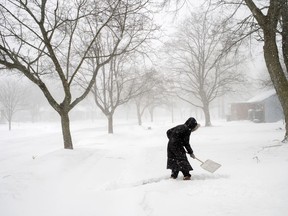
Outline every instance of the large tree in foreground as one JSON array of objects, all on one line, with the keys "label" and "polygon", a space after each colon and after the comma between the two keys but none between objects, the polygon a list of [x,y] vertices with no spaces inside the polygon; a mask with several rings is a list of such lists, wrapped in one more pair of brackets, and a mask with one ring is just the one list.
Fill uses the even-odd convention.
[{"label": "large tree in foreground", "polygon": [[[112,57],[126,50],[129,43],[130,27],[130,23],[126,23],[127,17],[138,19],[137,15],[146,7],[149,1],[145,0],[129,0],[125,1],[119,0],[112,1],[108,0],[57,0],[53,1],[41,0],[28,1],[26,0],[8,0],[0,2],[0,64],[5,68],[16,70],[23,74],[40,88],[49,103],[60,116],[65,149],[73,149],[72,139],[70,129],[69,112],[81,101],[85,98],[90,91],[95,81],[97,73],[101,67],[110,61]],[[113,37],[113,47],[108,49],[100,48],[106,52],[92,52],[91,49],[99,49],[103,44],[99,45],[102,39],[103,35]],[[80,79],[88,74],[89,79],[85,87],[81,92],[75,90]],[[96,66],[92,72],[87,69],[87,61],[92,58],[96,60]],[[61,87],[57,95],[52,93],[52,89],[60,85]],[[52,86],[47,84],[52,78],[54,81]],[[72,93],[77,91],[77,96]]]},{"label": "large tree in foreground", "polygon": [[264,44],[263,49],[265,62],[272,82],[281,104],[284,113],[286,126],[286,131],[283,142],[288,142],[288,81],[287,79],[288,75],[287,70],[288,72],[288,0],[282,0],[257,1],[249,0],[236,0],[228,1],[222,0],[219,2],[223,5],[227,5],[231,8],[231,4],[238,7],[236,9],[243,8],[249,9],[251,16],[244,19],[239,24],[239,29],[244,38],[245,37],[256,32],[258,41],[265,43]]}]

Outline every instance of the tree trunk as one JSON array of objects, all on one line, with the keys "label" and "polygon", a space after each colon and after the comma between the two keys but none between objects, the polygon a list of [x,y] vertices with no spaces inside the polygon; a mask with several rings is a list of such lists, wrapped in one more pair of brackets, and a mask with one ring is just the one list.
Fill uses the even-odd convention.
[{"label": "tree trunk", "polygon": [[137,113],[138,125],[141,126],[142,124],[142,119],[140,107],[137,103],[136,105]]},{"label": "tree trunk", "polygon": [[12,127],[12,119],[9,119],[8,123],[9,121],[9,131],[11,131]]},{"label": "tree trunk", "polygon": [[288,12],[287,0],[270,1],[270,5],[266,16],[264,16],[260,9],[256,6],[252,0],[245,0],[248,7],[262,29],[264,34],[264,46],[263,48],[264,52],[264,56],[267,68],[275,89],[279,99],[285,116],[286,132],[284,137],[283,142],[287,142],[288,140],[288,82],[283,69],[281,65],[279,56],[278,49],[276,42],[276,29],[279,22],[279,18],[281,11],[283,18],[282,23],[283,27],[282,36],[282,50],[285,64],[287,69],[287,55],[288,47],[287,49],[288,36],[287,38],[288,30],[288,25],[287,10]]},{"label": "tree trunk", "polygon": [[73,145],[72,140],[70,129],[70,122],[68,112],[66,112],[64,111],[60,113],[61,120],[62,132],[64,143],[64,149],[73,149]]},{"label": "tree trunk", "polygon": [[150,108],[152,109],[149,109],[150,117],[150,121],[153,122],[154,120],[154,108]]},{"label": "tree trunk", "polygon": [[288,75],[288,3],[287,1],[283,4],[281,12],[282,16],[282,23],[283,27],[282,32],[282,50],[284,61],[286,68],[286,72]]},{"label": "tree trunk", "polygon": [[108,132],[109,134],[113,134],[113,114],[109,114],[107,115],[108,121]]},{"label": "tree trunk", "polygon": [[[282,17],[283,21],[282,40],[282,49],[284,61],[286,68],[286,74],[288,74],[288,5],[287,0],[284,5],[282,7]],[[285,109],[282,105],[284,112],[285,116],[286,130],[285,136],[283,142],[287,142],[288,140],[288,109],[287,102],[286,100],[286,104]],[[287,87],[286,90],[287,91],[288,91]],[[287,92],[286,95],[288,94]]]},{"label": "tree trunk", "polygon": [[278,50],[276,42],[276,39],[275,32],[271,31],[271,29],[267,29],[269,30],[264,31],[264,46],[263,48],[264,52],[264,56],[268,71],[281,104],[284,114],[285,117],[286,131],[283,141],[287,142],[288,134],[288,99],[287,101],[288,95],[288,82],[280,62]]},{"label": "tree trunk", "polygon": [[206,126],[211,126],[212,125],[211,122],[210,113],[209,109],[209,105],[208,104],[204,104],[203,109],[203,110],[205,117],[205,126],[208,127]]}]

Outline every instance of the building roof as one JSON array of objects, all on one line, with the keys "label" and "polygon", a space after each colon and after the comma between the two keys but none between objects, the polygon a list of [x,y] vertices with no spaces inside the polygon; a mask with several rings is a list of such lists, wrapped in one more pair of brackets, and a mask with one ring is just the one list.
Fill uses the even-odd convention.
[{"label": "building roof", "polygon": [[250,103],[261,102],[270,97],[274,95],[275,93],[276,95],[276,93],[275,89],[270,89],[270,90],[263,92],[253,97],[246,102]]}]

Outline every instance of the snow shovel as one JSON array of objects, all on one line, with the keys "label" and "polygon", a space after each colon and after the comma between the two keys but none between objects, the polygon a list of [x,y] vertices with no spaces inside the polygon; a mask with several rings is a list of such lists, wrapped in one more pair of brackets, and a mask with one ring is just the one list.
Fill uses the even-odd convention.
[{"label": "snow shovel", "polygon": [[199,161],[200,163],[201,161],[201,165],[200,166],[205,170],[211,173],[213,173],[222,166],[220,165],[222,164],[219,164],[211,160],[209,160],[209,159],[204,162],[201,160],[195,157],[195,159]]}]

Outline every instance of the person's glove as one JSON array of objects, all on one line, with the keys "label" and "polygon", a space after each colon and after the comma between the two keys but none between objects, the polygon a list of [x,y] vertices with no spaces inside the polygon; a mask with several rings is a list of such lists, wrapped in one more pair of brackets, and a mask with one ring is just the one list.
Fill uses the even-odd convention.
[{"label": "person's glove", "polygon": [[189,155],[191,156],[189,157],[192,157],[194,160],[196,158],[194,154],[193,153]]}]

